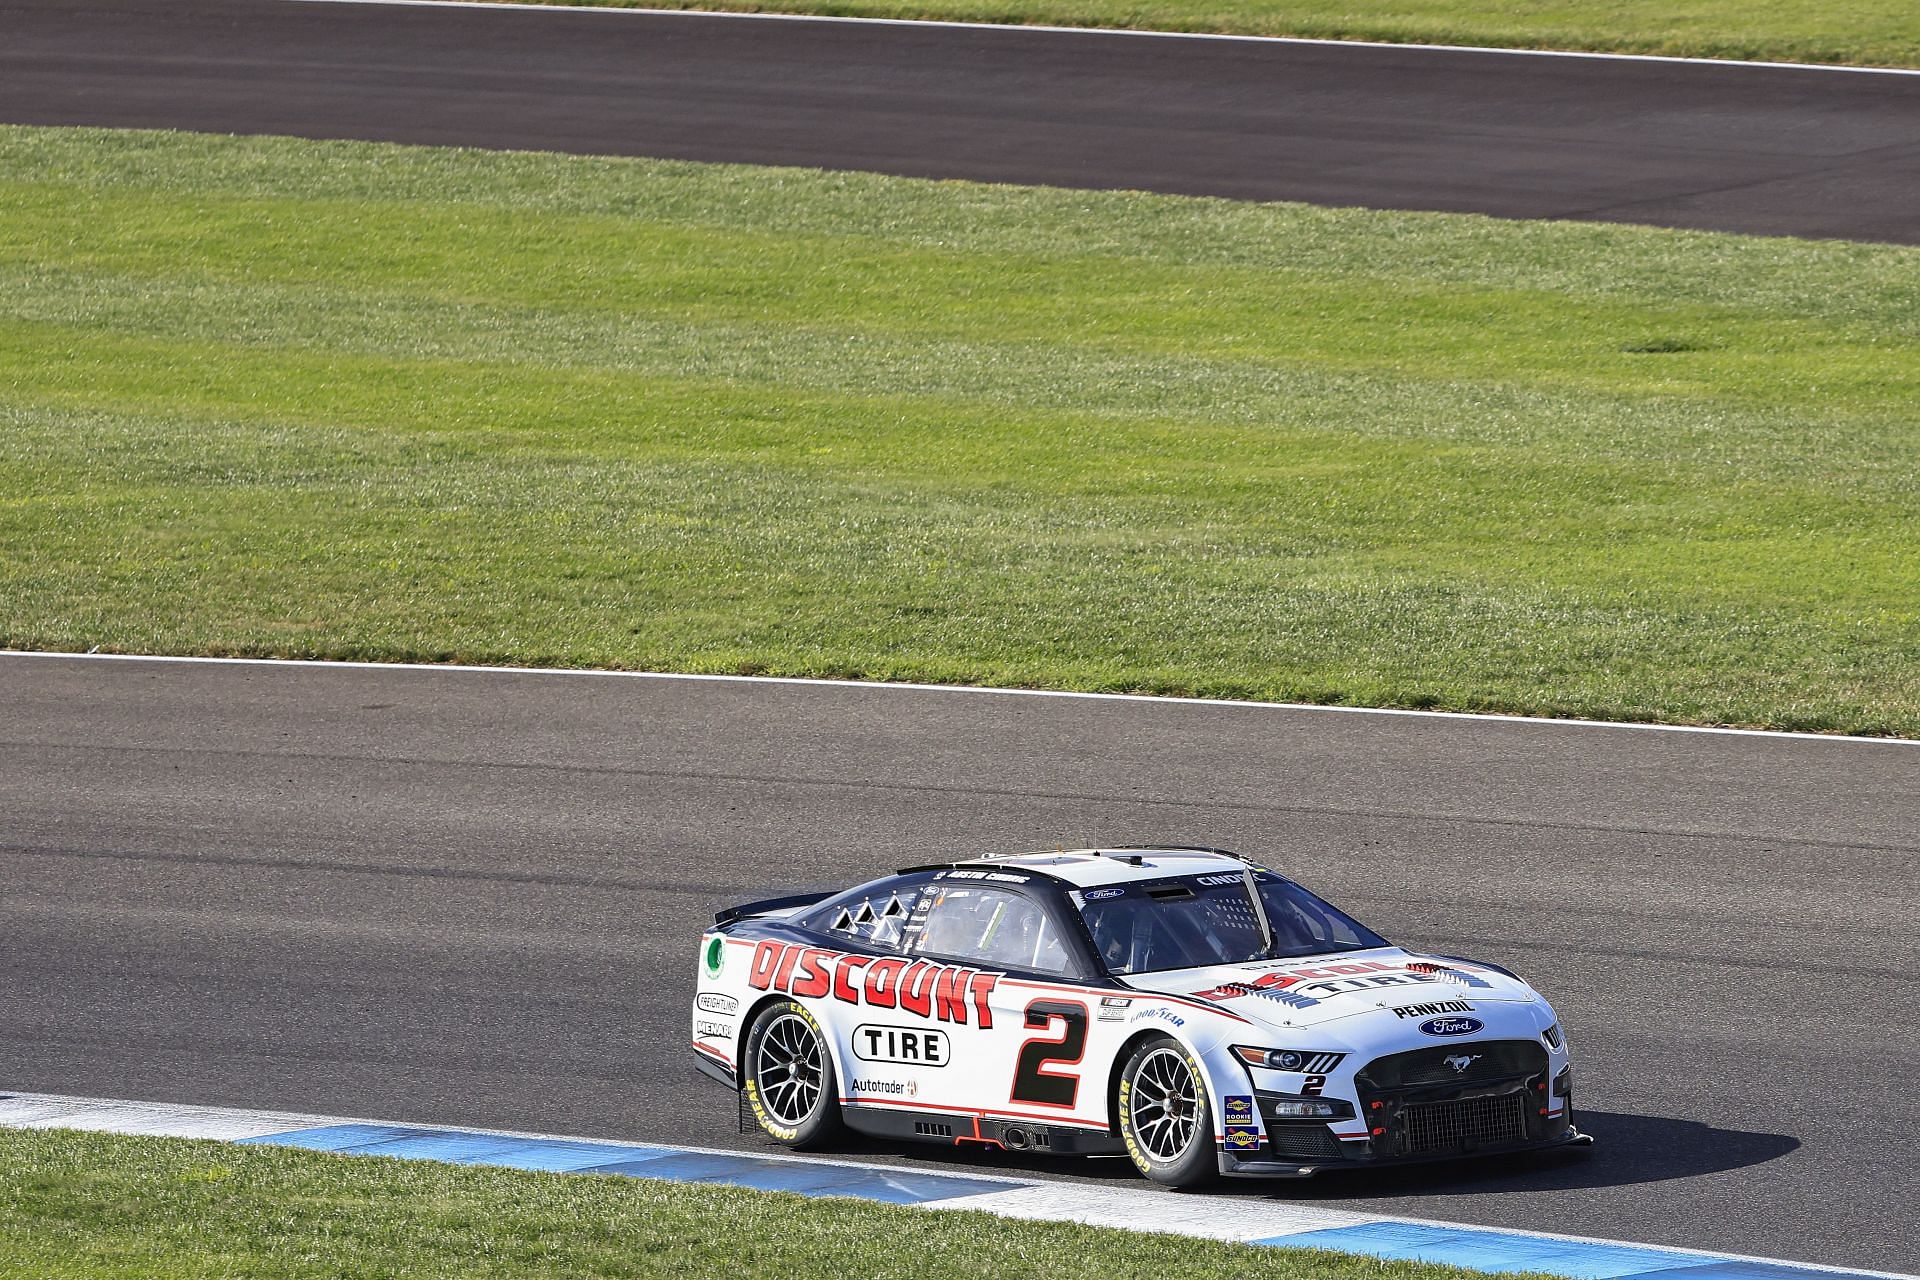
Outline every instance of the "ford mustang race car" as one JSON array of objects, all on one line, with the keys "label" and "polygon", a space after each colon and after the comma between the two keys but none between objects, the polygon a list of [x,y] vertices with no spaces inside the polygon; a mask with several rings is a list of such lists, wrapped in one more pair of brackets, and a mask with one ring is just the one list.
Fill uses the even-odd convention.
[{"label": "ford mustang race car", "polygon": [[822,1145],[847,1126],[870,1135],[1066,1154],[1126,1154],[1147,1178],[1179,1187],[1227,1176],[1306,1176],[1329,1169],[1517,1151],[1586,1142],[1573,1125],[1569,1047],[1551,1006],[1527,984],[1500,966],[1398,949],[1292,881],[1233,854],[1200,848],[1110,848],[920,866],[845,891],[760,901],[721,912],[701,940],[691,1039],[699,1069],[738,1092],[741,1106],[772,1138],[798,1149]]}]

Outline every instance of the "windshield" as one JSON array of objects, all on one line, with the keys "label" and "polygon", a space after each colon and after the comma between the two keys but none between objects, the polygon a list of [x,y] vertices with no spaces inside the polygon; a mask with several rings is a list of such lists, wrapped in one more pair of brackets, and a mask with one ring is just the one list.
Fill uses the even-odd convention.
[{"label": "windshield", "polygon": [[1270,872],[1254,873],[1275,936],[1269,952],[1240,873],[1213,874],[1093,889],[1075,895],[1100,956],[1112,974],[1133,974],[1388,946],[1383,939],[1301,887]]}]

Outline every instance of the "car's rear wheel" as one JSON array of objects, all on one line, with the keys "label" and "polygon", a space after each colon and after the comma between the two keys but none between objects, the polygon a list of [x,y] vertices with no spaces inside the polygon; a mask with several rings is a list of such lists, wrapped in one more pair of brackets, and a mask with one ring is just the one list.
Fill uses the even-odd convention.
[{"label": "car's rear wheel", "polygon": [[782,1001],[767,1007],[756,1017],[746,1037],[741,1061],[742,1085],[751,1111],[762,1128],[775,1139],[797,1150],[817,1146],[840,1134],[842,1125],[836,1080],[824,1033],[811,1014],[798,1002]]},{"label": "car's rear wheel", "polygon": [[1191,1187],[1213,1180],[1218,1170],[1211,1104],[1200,1065],[1171,1037],[1157,1037],[1140,1044],[1129,1057],[1120,1076],[1117,1103],[1121,1135],[1130,1158],[1147,1178],[1170,1186]]}]

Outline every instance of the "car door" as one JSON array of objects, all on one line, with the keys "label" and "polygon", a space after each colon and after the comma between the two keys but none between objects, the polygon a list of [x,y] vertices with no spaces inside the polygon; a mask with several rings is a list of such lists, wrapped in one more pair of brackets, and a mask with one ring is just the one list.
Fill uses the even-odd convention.
[{"label": "car door", "polygon": [[990,883],[960,871],[937,881],[908,939],[909,953],[930,963],[962,967],[981,976],[971,984],[978,995],[969,1027],[954,1028],[952,1070],[938,1077],[939,1093],[921,1095],[933,1109],[966,1111],[987,1117],[1102,1127],[1106,1126],[1105,1071],[1088,1064],[1088,1036],[1102,993],[1084,982],[1086,958],[1055,912],[1039,894],[1013,883]]}]

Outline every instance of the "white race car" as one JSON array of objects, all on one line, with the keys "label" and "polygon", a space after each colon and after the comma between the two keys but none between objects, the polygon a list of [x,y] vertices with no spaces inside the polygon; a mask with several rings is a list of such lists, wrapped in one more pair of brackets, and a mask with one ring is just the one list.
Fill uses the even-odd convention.
[{"label": "white race car", "polygon": [[843,892],[762,901],[722,912],[701,941],[692,1043],[700,1069],[729,1086],[766,1133],[797,1149],[824,1144],[846,1126],[874,1136],[1068,1154],[1126,1153],[1149,1179],[1188,1186],[1216,1176],[1307,1176],[1328,1169],[1526,1150],[1588,1141],[1573,1127],[1568,1043],[1547,1000],[1500,966],[1401,950],[1291,881],[1223,850],[1154,847],[1083,850],[915,867]]}]

